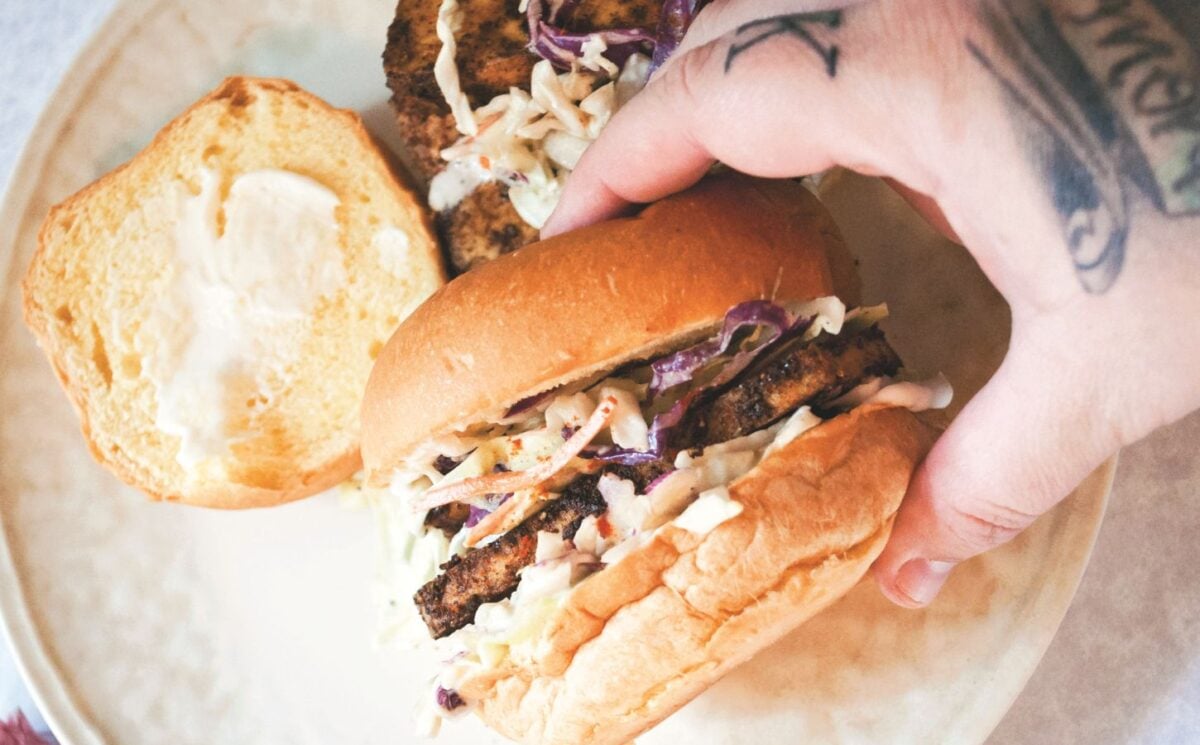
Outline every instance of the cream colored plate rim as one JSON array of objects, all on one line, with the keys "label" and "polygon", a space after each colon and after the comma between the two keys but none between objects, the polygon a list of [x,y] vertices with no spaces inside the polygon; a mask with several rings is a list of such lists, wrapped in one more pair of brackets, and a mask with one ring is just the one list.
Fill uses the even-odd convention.
[{"label": "cream colored plate rim", "polygon": [[[1085,479],[1085,483],[1090,483],[1095,493],[1087,504],[1087,513],[1079,517],[1087,526],[1081,530],[1077,565],[1070,568],[1075,579],[1061,587],[1058,597],[1046,600],[1044,613],[1033,622],[1041,624],[1043,634],[1031,664],[1022,669],[1011,668],[1009,680],[998,679],[994,708],[990,710],[991,717],[981,717],[974,743],[985,743],[1016,701],[1032,677],[1058,631],[1083,579],[1097,540],[1110,497],[1119,460],[1119,454],[1114,454]],[[1059,553],[1069,553],[1075,546],[1059,545]],[[1074,496],[1084,496],[1075,492]]]},{"label": "cream colored plate rim", "polygon": [[[50,96],[22,150],[0,207],[0,285],[0,293],[6,285],[13,260],[15,242],[20,232],[34,188],[62,124],[76,108],[90,81],[92,69],[79,69],[82,60],[107,60],[122,40],[154,4],[156,0],[125,0],[116,5],[76,55],[70,74],[66,74]],[[80,711],[44,645],[25,598],[21,580],[10,549],[6,530],[0,514],[0,621],[17,666],[45,720],[58,739],[67,745],[101,741],[101,735]]]}]

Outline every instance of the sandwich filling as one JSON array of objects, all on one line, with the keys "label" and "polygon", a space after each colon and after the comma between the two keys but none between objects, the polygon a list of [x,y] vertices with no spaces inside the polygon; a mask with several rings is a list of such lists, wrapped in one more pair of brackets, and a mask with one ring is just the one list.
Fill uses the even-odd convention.
[{"label": "sandwich filling", "polygon": [[[882,403],[920,410],[946,407],[952,394],[944,377],[920,384],[895,380],[903,364],[876,323],[887,315],[884,306],[846,310],[838,299],[831,297],[787,307],[764,301],[749,301],[730,310],[716,335],[656,359],[627,364],[601,379],[539,393],[512,406],[499,421],[429,442],[395,473],[382,524],[391,526],[384,538],[394,555],[389,563],[393,630],[423,628],[426,638],[449,639],[456,654],[453,670],[499,664],[516,645],[534,640],[538,628],[576,585],[635,551],[667,524],[702,535],[742,512],[727,488],[766,457],[829,417],[864,403]],[[442,677],[440,690],[453,691],[453,679]]]},{"label": "sandwich filling", "polygon": [[441,46],[434,67],[434,78],[462,137],[439,154],[448,165],[430,183],[429,204],[437,212],[453,208],[483,183],[498,181],[508,187],[509,197],[522,220],[540,229],[556,205],[566,177],[615,112],[646,84],[651,72],[674,50],[697,13],[707,3],[703,0],[665,0],[658,29],[618,28],[579,32],[568,30],[579,0],[528,0],[520,6],[527,16],[530,52],[542,59],[533,66],[528,92],[516,86],[474,109],[461,85],[457,61],[457,39],[464,9],[457,0],[441,0],[435,30]]}]

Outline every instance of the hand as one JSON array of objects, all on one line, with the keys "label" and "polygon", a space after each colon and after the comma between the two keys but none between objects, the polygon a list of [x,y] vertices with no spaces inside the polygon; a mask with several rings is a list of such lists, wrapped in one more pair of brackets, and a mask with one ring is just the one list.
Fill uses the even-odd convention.
[{"label": "hand", "polygon": [[683,189],[701,178],[716,160],[755,175],[789,178],[839,165],[893,179],[922,212],[961,238],[1012,308],[1011,349],[997,373],[945,432],[914,477],[888,546],[873,568],[881,590],[896,603],[914,608],[931,602],[954,565],[1016,536],[1115,450],[1200,406],[1200,58],[1200,14],[1145,0],[974,0],[882,0],[856,3],[795,0],[724,0],[704,9],[678,51],[641,94],[620,111],[583,157],[543,235],[559,233]]}]

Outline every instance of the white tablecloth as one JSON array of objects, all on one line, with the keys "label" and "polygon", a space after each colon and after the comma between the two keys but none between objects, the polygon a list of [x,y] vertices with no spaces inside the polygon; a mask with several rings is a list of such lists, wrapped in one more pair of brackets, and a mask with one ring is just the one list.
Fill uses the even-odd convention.
[{"label": "white tablecloth", "polygon": [[[1025,692],[992,737],[992,744],[1058,743],[1180,745],[1200,743],[1200,483],[1200,415],[1194,415],[1124,452],[1110,509],[1092,564],[1079,594],[1059,634]],[[3,0],[0,4],[0,192],[6,187],[20,150],[44,104],[80,46],[114,4],[114,0]],[[0,721],[20,707],[38,729],[44,726],[21,683],[6,646],[0,645]],[[1163,319],[1173,333],[1196,330],[1196,319]]]}]

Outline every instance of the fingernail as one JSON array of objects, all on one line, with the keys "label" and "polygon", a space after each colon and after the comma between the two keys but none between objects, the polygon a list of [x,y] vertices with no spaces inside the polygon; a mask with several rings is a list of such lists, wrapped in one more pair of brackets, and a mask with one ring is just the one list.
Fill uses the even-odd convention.
[{"label": "fingernail", "polygon": [[937,596],[955,565],[951,562],[912,559],[902,566],[896,574],[895,588],[916,607],[928,605]]}]

